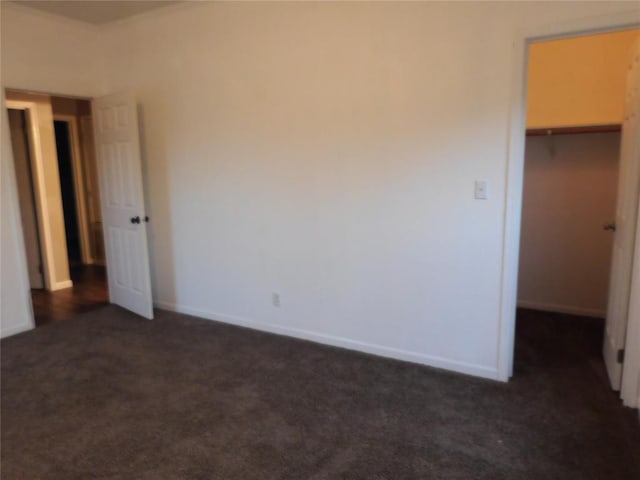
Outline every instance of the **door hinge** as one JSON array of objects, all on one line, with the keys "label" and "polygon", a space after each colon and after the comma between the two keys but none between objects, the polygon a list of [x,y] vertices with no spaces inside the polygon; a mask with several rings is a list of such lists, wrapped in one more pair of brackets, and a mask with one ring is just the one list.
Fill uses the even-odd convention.
[{"label": "door hinge", "polygon": [[617,353],[617,363],[623,364],[622,363],[624,362],[624,358],[625,350],[623,349],[619,349]]}]

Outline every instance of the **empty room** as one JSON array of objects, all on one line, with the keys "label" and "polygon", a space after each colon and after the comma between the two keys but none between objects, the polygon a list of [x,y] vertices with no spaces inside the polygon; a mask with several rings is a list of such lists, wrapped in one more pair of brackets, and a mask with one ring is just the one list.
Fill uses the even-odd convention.
[{"label": "empty room", "polygon": [[17,1],[0,2],[2,117],[0,340],[0,474],[3,479],[540,479],[640,479],[640,37],[640,7],[637,2],[417,2]]}]

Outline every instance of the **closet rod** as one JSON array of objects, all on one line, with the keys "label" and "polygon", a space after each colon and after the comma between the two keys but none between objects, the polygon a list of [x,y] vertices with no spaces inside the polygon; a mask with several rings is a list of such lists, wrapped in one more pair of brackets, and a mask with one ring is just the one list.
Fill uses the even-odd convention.
[{"label": "closet rod", "polygon": [[621,132],[621,124],[611,124],[609,125],[583,126],[571,127],[546,128],[532,129],[526,129],[526,135],[529,136],[565,135],[570,134],[597,133]]}]

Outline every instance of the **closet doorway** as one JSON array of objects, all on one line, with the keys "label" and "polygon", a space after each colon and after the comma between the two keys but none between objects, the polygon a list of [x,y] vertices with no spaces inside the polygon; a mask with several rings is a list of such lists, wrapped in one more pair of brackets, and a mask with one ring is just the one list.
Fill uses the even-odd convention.
[{"label": "closet doorway", "polygon": [[[515,376],[550,364],[576,374],[575,382],[590,386],[595,382],[620,390],[623,350],[612,352],[610,339],[615,336],[622,318],[626,321],[634,246],[624,241],[625,259],[620,254],[621,207],[626,211],[627,222],[622,233],[625,237],[635,238],[638,185],[625,179],[638,176],[636,154],[627,147],[636,124],[629,125],[629,72],[635,58],[636,42],[640,41],[640,30],[624,30],[615,32],[530,43],[527,90],[527,132],[525,145],[515,341],[519,346],[513,372]],[[636,198],[635,206],[629,203],[628,198]]]}]

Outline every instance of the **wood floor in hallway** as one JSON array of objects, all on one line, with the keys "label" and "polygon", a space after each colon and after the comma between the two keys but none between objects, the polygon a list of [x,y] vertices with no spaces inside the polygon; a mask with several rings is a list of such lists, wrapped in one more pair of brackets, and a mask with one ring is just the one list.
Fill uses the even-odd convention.
[{"label": "wood floor in hallway", "polygon": [[80,313],[86,312],[101,306],[108,304],[109,300],[106,271],[105,266],[93,265],[84,265],[71,268],[71,276],[73,287],[53,292],[35,289],[31,291],[36,326],[41,326],[49,323],[67,320]]}]

